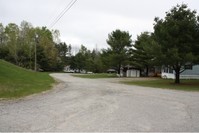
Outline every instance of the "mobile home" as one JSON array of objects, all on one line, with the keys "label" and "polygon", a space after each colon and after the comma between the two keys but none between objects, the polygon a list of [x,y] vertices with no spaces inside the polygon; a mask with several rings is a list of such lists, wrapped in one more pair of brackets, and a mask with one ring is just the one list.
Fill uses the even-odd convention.
[{"label": "mobile home", "polygon": [[[193,64],[192,69],[188,69],[184,71],[180,74],[180,79],[199,79],[199,65],[194,65]],[[175,71],[173,69],[166,67],[162,67],[162,70],[161,77],[167,79],[175,79]]]}]

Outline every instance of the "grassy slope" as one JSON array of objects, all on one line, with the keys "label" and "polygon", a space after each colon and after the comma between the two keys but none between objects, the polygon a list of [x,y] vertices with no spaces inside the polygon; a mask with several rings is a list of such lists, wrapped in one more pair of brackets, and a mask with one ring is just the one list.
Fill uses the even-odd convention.
[{"label": "grassy slope", "polygon": [[174,84],[174,80],[159,79],[153,80],[147,79],[149,80],[141,80],[135,81],[137,80],[131,81],[123,81],[121,82],[127,84],[132,85],[136,85],[148,87],[160,88],[167,89],[181,90],[186,91],[199,91],[199,80],[181,80],[181,84]]},{"label": "grassy slope", "polygon": [[52,84],[54,82],[53,78],[50,77],[48,73],[42,73],[30,71],[16,66],[7,62],[0,60],[0,98],[13,98],[25,96],[35,93],[37,93],[50,89]]}]

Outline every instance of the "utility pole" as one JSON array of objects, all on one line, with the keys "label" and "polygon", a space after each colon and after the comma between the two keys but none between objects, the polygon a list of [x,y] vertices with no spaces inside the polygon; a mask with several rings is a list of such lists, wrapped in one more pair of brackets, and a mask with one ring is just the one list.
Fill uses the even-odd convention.
[{"label": "utility pole", "polygon": [[38,35],[36,33],[35,39],[36,43],[35,44],[35,69],[34,67],[36,73],[37,69],[37,47],[38,39]]}]

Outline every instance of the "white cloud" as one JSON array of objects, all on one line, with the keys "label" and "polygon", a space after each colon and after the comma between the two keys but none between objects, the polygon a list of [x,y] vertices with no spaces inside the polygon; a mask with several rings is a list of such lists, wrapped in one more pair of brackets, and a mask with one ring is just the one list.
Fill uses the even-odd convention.
[{"label": "white cloud", "polygon": [[[109,33],[116,29],[120,29],[125,31],[129,31],[130,34],[132,34],[134,40],[141,30],[141,32],[148,30],[146,31],[152,31],[152,26],[153,20],[146,20],[131,18],[115,15],[106,14],[102,13],[93,13],[93,15],[89,14],[84,16],[85,18],[81,17],[83,18],[76,17],[79,19],[77,19],[73,22],[68,22],[68,25],[71,25],[69,26],[65,26],[65,29],[61,29],[61,33],[66,33],[61,35],[64,36],[64,41],[68,42],[72,44],[80,44],[89,45],[93,47],[97,44],[100,48],[104,48],[107,47],[106,40],[108,36]],[[95,15],[98,17],[94,18],[90,17]],[[85,13],[80,13],[79,16],[80,16]],[[91,18],[89,19],[84,19],[86,18]],[[77,26],[80,25],[81,23],[81,26]]]},{"label": "white cloud", "polygon": [[[90,49],[95,48],[97,44],[99,48],[103,48],[107,47],[106,40],[109,33],[116,29],[119,29],[127,31],[132,35],[132,39],[136,39],[137,35],[144,31],[153,31],[153,20],[155,16],[162,18],[165,16],[165,12],[169,10],[178,3],[180,4],[183,3],[187,4],[192,10],[195,9],[199,11],[199,1],[195,0],[138,0],[78,0],[76,4],[67,12],[53,28],[54,29],[58,29],[60,32],[62,41],[64,41],[68,44],[71,44],[77,46],[83,44]],[[28,0],[19,0],[15,1],[11,0],[0,0],[0,21],[5,25],[11,22],[18,24],[23,20],[29,21],[35,26],[48,26],[52,21],[66,6],[71,0],[44,0],[40,1]]]}]

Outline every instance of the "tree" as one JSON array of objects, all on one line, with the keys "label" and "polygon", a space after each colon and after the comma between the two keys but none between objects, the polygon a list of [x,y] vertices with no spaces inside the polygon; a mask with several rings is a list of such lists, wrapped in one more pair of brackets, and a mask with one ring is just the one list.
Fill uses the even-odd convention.
[{"label": "tree", "polygon": [[153,43],[155,43],[151,33],[147,32],[144,32],[143,34],[142,32],[140,36],[137,36],[137,40],[136,40],[134,45],[133,46],[134,48],[132,50],[132,64],[137,67],[141,69],[146,69],[146,75],[144,76],[148,76],[149,72],[149,68],[153,66],[154,63],[153,62],[154,57],[152,53],[151,52],[151,45],[152,47]]},{"label": "tree", "polygon": [[59,66],[61,60],[58,55],[58,51],[56,47],[55,48],[55,43],[53,41],[53,37],[51,31],[45,27],[39,28],[38,26],[35,30],[35,34],[39,35],[38,36],[38,41],[36,45],[37,45],[37,64],[39,68],[44,70],[45,71],[57,71],[57,66]]},{"label": "tree", "polygon": [[19,37],[20,50],[19,51],[19,65],[26,68],[33,69],[33,58],[34,52],[35,38],[35,34],[34,29],[31,23],[24,21],[22,21],[20,26]]},{"label": "tree", "polygon": [[107,50],[110,51],[107,53],[111,53],[109,55],[111,59],[112,65],[115,66],[118,72],[118,74],[120,74],[120,70],[123,64],[124,66],[125,64],[125,63],[129,58],[129,49],[130,49],[132,45],[131,42],[132,44],[131,36],[128,32],[119,30],[116,30],[114,31],[110,34],[108,36],[107,43],[110,47],[111,48]]},{"label": "tree", "polygon": [[57,47],[59,57],[60,57],[64,65],[66,65],[68,61],[66,60],[69,58],[67,58],[69,54],[69,46],[65,43],[58,43],[60,44],[55,44],[56,49]]},{"label": "tree", "polygon": [[196,59],[196,54],[198,53],[199,47],[198,48],[199,43],[198,39],[199,25],[199,18],[196,14],[196,11],[192,11],[184,4],[182,4],[172,8],[169,12],[166,12],[166,17],[163,19],[155,18],[154,31],[154,35],[156,40],[158,44],[159,50],[162,53],[157,58],[162,61],[162,65],[165,65],[172,68],[175,72],[175,83],[180,83],[180,73],[184,71],[185,70],[184,66],[188,63],[193,63]]},{"label": "tree", "polygon": [[111,68],[115,69],[114,65],[111,64],[113,64],[112,61],[111,54],[112,56],[112,51],[109,47],[108,49],[102,49],[102,51],[100,57],[102,62],[102,66],[103,72],[105,72],[109,69]]},{"label": "tree", "polygon": [[72,69],[76,69],[80,72],[82,70],[88,70],[87,65],[88,67],[88,56],[90,53],[89,49],[88,51],[87,48],[85,46],[81,45],[81,47],[79,51],[76,55],[71,57],[71,62],[70,64]]},{"label": "tree", "polygon": [[[44,70],[45,71],[51,71],[62,70],[63,66],[59,55],[58,54],[58,50],[55,46],[55,41],[59,41],[59,30],[51,31],[45,27],[40,27],[34,28],[31,23],[24,21],[23,20],[19,26],[13,23],[9,23],[4,29],[4,27],[0,22],[0,58],[25,68],[33,69],[34,68],[35,54],[35,49],[34,49],[36,45],[37,53],[37,62],[38,68],[40,68]],[[68,47],[69,51],[69,55],[71,51],[71,46]],[[37,34],[39,38],[35,39]]]},{"label": "tree", "polygon": [[79,73],[81,70],[85,70],[86,72],[90,71],[96,73],[104,72],[102,59],[101,57],[101,53],[96,50],[93,50],[92,52],[85,47],[86,46],[81,45],[81,47],[79,51],[75,56],[71,56],[70,61],[70,68],[77,70],[78,70]]},{"label": "tree", "polygon": [[99,73],[104,72],[103,64],[101,56],[102,54],[96,50],[93,50],[91,54],[91,67],[92,67],[90,71],[91,71],[95,73]]},{"label": "tree", "polygon": [[19,56],[18,56],[20,48],[19,41],[19,29],[18,25],[17,25],[13,23],[10,23],[6,26],[5,31],[5,32],[7,36],[7,45],[9,53],[10,57],[9,55],[9,60],[13,61],[12,60],[14,61],[12,62],[18,65],[19,65]]},{"label": "tree", "polygon": [[8,55],[8,49],[6,45],[6,40],[5,29],[2,23],[0,23],[0,59],[5,59]]},{"label": "tree", "polygon": [[5,45],[5,29],[2,23],[0,23],[0,45],[1,47],[4,43]]}]

